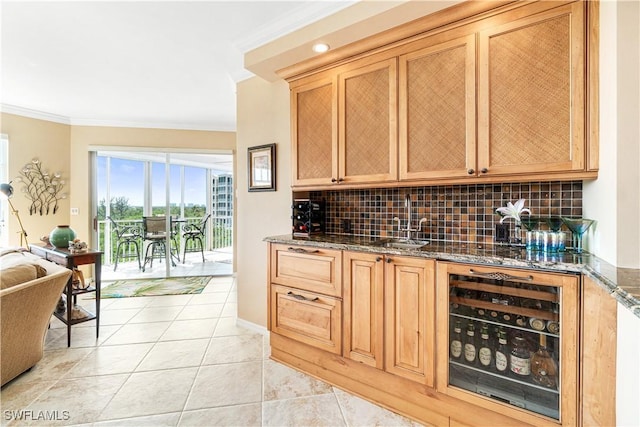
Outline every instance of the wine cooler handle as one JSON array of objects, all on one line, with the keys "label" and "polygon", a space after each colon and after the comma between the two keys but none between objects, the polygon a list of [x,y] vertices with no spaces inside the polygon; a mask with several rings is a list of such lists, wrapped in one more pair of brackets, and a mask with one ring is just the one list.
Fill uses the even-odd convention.
[{"label": "wine cooler handle", "polygon": [[320,250],[306,250],[302,248],[298,248],[288,247],[288,251],[299,253],[311,254],[320,252],[318,251]]},{"label": "wine cooler handle", "polygon": [[319,300],[319,297],[316,297],[312,299],[307,298],[301,295],[293,293],[293,292],[290,291],[286,294],[296,299],[304,301],[316,302],[315,301]]},{"label": "wine cooler handle", "polygon": [[525,277],[520,276],[516,276],[498,272],[482,273],[477,272],[470,268],[469,273],[475,276],[498,280],[512,280],[529,281],[533,281],[534,277],[530,275]]}]

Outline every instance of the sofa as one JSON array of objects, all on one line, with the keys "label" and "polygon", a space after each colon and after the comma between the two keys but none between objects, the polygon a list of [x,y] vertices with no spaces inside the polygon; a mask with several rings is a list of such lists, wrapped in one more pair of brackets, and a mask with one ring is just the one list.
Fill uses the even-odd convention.
[{"label": "sofa", "polygon": [[43,358],[45,338],[52,314],[71,275],[71,271],[34,255],[25,249],[17,248],[0,249],[0,373],[1,385],[5,384],[31,368]]}]

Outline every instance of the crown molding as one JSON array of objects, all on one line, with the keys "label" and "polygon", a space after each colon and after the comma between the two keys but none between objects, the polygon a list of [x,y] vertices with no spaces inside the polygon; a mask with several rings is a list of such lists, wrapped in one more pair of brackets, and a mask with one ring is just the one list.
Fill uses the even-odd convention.
[{"label": "crown molding", "polygon": [[234,46],[243,54],[275,39],[335,13],[352,5],[358,2],[358,0],[343,0],[339,1],[325,1],[305,2],[305,4],[292,9],[285,15],[280,17],[276,20],[259,27],[249,35],[234,42]]},{"label": "crown molding", "polygon": [[236,127],[227,123],[209,124],[198,124],[162,122],[137,122],[114,120],[88,119],[71,119],[71,125],[76,126],[110,127],[121,128],[141,128],[156,129],[179,130],[208,131],[235,132]]},{"label": "crown molding", "polygon": [[71,120],[69,117],[27,108],[9,104],[4,104],[3,102],[0,106],[2,112],[26,117],[58,123],[69,125],[71,124]]},{"label": "crown molding", "polygon": [[209,131],[236,132],[236,127],[227,123],[214,123],[205,125],[199,124],[193,124],[162,122],[139,122],[112,120],[88,119],[78,119],[17,106],[8,104],[0,104],[1,112],[11,114],[68,125],[75,126],[111,127],[122,128],[140,128],[159,129],[182,130]]}]

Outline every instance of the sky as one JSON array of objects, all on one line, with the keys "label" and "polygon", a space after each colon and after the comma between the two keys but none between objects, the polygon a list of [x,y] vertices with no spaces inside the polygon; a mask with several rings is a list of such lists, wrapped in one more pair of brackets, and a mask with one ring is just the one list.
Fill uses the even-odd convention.
[{"label": "sky", "polygon": [[[111,197],[127,197],[130,206],[142,206],[144,195],[144,163],[140,161],[111,158],[110,191]],[[206,205],[206,172],[204,168],[185,166],[185,205],[193,204]],[[165,206],[165,165],[160,163],[153,163],[152,170],[152,205],[157,206]],[[106,199],[106,191],[107,161],[106,157],[97,156],[98,172],[97,178],[98,186],[98,200]],[[180,204],[180,166],[172,165],[170,172],[171,180],[170,191],[171,203]]]}]

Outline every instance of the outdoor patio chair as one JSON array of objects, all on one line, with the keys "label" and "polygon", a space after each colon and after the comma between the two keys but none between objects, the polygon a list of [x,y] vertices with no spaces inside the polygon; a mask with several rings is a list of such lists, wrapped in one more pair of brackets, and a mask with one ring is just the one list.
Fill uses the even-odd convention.
[{"label": "outdoor patio chair", "polygon": [[[157,217],[143,217],[143,230],[144,242],[146,245],[145,256],[142,268],[143,273],[146,267],[148,261],[151,267],[153,267],[153,258],[164,259],[167,251],[166,244],[166,223],[167,219],[164,215]],[[171,263],[175,268],[176,265],[173,259],[173,254],[171,251]],[[175,237],[172,232],[170,238],[173,243]]]},{"label": "outdoor patio chair", "polygon": [[[142,269],[140,258],[140,253],[139,242],[142,236],[142,232],[139,226],[133,225],[122,225],[117,223],[111,216],[107,217],[110,221],[112,230],[116,236],[116,251],[115,256],[114,271],[116,271],[119,260],[127,260],[135,257],[138,263],[139,269]],[[135,248],[135,256],[131,251],[131,247]]]},{"label": "outdoor patio chair", "polygon": [[[183,263],[185,262],[186,256],[186,252],[195,252],[199,250],[202,256],[202,262],[205,263],[204,250],[204,246],[203,239],[205,239],[206,226],[211,214],[207,214],[202,218],[198,224],[186,224],[183,228],[184,247],[183,252]],[[192,241],[192,246],[190,249],[188,243]],[[195,247],[197,242],[199,247]]]}]

